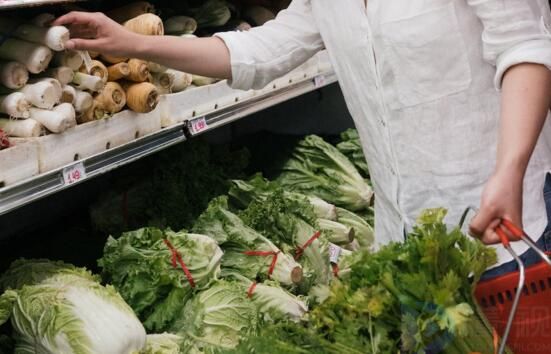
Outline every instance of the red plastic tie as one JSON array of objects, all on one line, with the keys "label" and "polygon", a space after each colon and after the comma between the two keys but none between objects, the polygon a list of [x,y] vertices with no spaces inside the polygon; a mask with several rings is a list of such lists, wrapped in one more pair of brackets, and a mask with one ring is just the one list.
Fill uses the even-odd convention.
[{"label": "red plastic tie", "polygon": [[272,275],[278,260],[279,251],[275,252],[276,251],[245,251],[244,254],[248,256],[259,256],[264,257],[273,256],[272,261],[270,266],[268,270],[268,277],[271,278],[271,274]]},{"label": "red plastic tie", "polygon": [[163,239],[164,242],[170,250],[172,255],[171,260],[172,260],[172,264],[174,268],[178,268],[178,264],[184,272],[192,288],[195,288],[195,283],[191,273],[185,264],[180,254],[176,248],[174,248],[174,247],[168,239]]},{"label": "red plastic tie", "polygon": [[338,264],[334,263],[331,263],[334,276],[337,278],[339,277],[339,272],[340,270]]},{"label": "red plastic tie", "polygon": [[249,288],[247,292],[247,294],[248,298],[252,298],[254,291],[257,285],[257,282],[253,282]]},{"label": "red plastic tie", "polygon": [[0,150],[2,149],[9,148],[11,145],[7,135],[4,131],[0,129]]},{"label": "red plastic tie", "polygon": [[303,246],[298,246],[296,252],[295,256],[295,260],[297,260],[303,255],[306,248],[310,246],[313,242],[321,236],[321,231],[317,231]]}]

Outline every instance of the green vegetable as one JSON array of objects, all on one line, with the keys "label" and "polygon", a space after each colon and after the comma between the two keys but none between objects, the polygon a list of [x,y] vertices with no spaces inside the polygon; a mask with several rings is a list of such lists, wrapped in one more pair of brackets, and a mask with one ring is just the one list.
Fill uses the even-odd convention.
[{"label": "green vegetable", "polygon": [[[103,269],[106,280],[114,285],[121,294],[143,321],[147,329],[158,332],[168,330],[173,322],[179,317],[186,302],[192,297],[194,290],[204,289],[219,274],[222,251],[213,239],[203,235],[189,234],[182,232],[161,231],[155,228],[145,228],[123,234],[119,239],[109,238],[105,246],[104,255],[99,264]],[[189,270],[196,287],[194,289],[181,266],[165,240],[169,241],[174,250],[178,253]]]},{"label": "green vegetable", "polygon": [[338,245],[345,245],[350,243],[354,240],[355,236],[355,228],[347,226],[339,222],[323,219],[318,219],[318,225],[320,226],[320,230],[327,231],[327,239],[331,242]]},{"label": "green vegetable", "polygon": [[[267,238],[249,227],[235,214],[228,210],[227,197],[220,197],[213,200],[206,211],[200,216],[193,229],[194,232],[204,234],[214,238],[223,249],[222,268],[233,270],[242,274],[250,279],[267,278],[274,258],[276,261],[272,273],[271,278],[285,285],[292,285],[298,283],[302,280],[302,268],[290,255],[284,253]],[[259,254],[253,252],[264,252]]]},{"label": "green vegetable", "polygon": [[142,354],[181,354],[180,344],[183,339],[179,336],[173,334],[167,333],[162,334],[148,335],[146,341],[146,348]]},{"label": "green vegetable", "polygon": [[207,0],[200,8],[192,10],[193,17],[196,21],[199,28],[217,27],[225,25],[229,21],[231,17],[231,13],[230,9],[225,1],[221,0]]},{"label": "green vegetable", "polygon": [[[254,201],[240,214],[246,224],[265,235],[270,235],[271,240],[281,249],[285,252],[295,252],[303,247],[303,254],[299,260],[303,266],[303,272],[306,280],[301,284],[305,291],[314,284],[328,284],[331,278],[328,250],[328,241],[323,237],[315,237],[318,233],[317,219],[311,206],[307,203],[285,198],[283,189],[278,189],[262,201]],[[309,241],[310,245],[304,247]]]},{"label": "green vegetable", "polygon": [[373,228],[365,219],[358,215],[345,209],[341,208],[337,208],[337,219],[339,223],[346,225],[354,229],[355,233],[355,239],[358,243],[361,249],[365,249],[368,250],[372,249],[374,242],[374,232]]},{"label": "green vegetable", "polygon": [[472,294],[475,285],[483,271],[496,261],[495,253],[478,242],[469,240],[457,229],[449,231],[442,221],[446,211],[439,209],[427,211],[419,220],[419,224],[409,236],[404,244],[390,244],[374,254],[364,254],[352,267],[349,282],[335,285],[328,300],[315,310],[312,315],[315,328],[328,328],[326,335],[334,342],[352,344],[356,347],[370,348],[370,352],[395,352],[399,349],[409,352],[438,352],[443,350],[447,353],[492,352],[492,334],[477,306]]},{"label": "green vegetable", "polygon": [[353,211],[358,210],[364,210],[369,207],[373,193],[371,188],[365,181],[353,165],[341,152],[318,136],[310,135],[298,143],[291,157],[285,164],[277,181],[285,187],[309,195],[314,195],[328,202]]},{"label": "green vegetable", "polygon": [[355,166],[364,178],[369,178],[369,171],[368,167],[358,132],[356,129],[349,129],[341,133],[341,142],[336,145],[337,149],[347,157]]},{"label": "green vegetable", "polygon": [[218,349],[230,349],[237,346],[241,337],[246,337],[256,332],[259,318],[257,308],[254,303],[247,298],[247,293],[241,284],[219,280],[207,289],[197,294],[191,301],[187,302],[181,316],[173,326],[173,331],[184,338],[184,352],[213,352]]},{"label": "green vegetable", "polygon": [[[231,181],[231,187],[228,194],[231,196],[233,201],[241,208],[246,208],[253,200],[262,201],[279,188],[278,184],[267,180],[260,174],[257,174],[247,181],[237,180]],[[336,208],[335,206],[326,202],[322,199],[315,196],[307,195],[295,192],[284,191],[285,198],[300,201],[308,201],[317,217],[333,221],[337,219]]]},{"label": "green vegetable", "polygon": [[[71,267],[58,262],[50,265],[41,260],[35,264],[33,260],[25,261],[21,260],[12,264],[8,274],[8,279],[3,279],[2,284],[19,285],[18,287],[5,291],[0,298],[0,325],[10,319],[14,331],[15,353],[49,353],[56,354],[60,353],[91,354],[100,353],[111,354],[140,352],[144,348],[146,335],[143,327],[131,309],[118,294],[113,287],[100,285],[85,269]],[[16,275],[22,276],[21,280],[13,279]]]},{"label": "green vegetable", "polygon": [[293,321],[297,322],[302,319],[308,310],[307,304],[299,297],[295,296],[283,289],[274,281],[269,281],[253,284],[253,281],[237,273],[223,274],[227,278],[237,280],[244,286],[243,290],[251,294],[250,298],[257,306],[265,322]]}]

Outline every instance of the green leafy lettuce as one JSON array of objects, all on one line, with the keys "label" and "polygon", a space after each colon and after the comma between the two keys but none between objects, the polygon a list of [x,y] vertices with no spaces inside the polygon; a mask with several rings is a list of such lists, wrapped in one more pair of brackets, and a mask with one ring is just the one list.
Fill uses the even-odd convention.
[{"label": "green leafy lettuce", "polygon": [[[228,209],[227,197],[220,197],[213,200],[207,209],[198,219],[193,229],[194,232],[207,235],[215,239],[221,246],[224,251],[221,265],[225,269],[232,270],[240,273],[250,279],[260,279],[268,277],[268,273],[274,258],[276,259],[271,278],[283,284],[289,286],[302,281],[302,267],[289,255],[283,252],[267,238],[246,225],[239,217]],[[264,255],[245,254],[246,252],[268,252]]]},{"label": "green leafy lettuce", "polygon": [[291,157],[282,168],[282,172],[276,181],[289,189],[310,195],[314,195],[328,202],[353,211],[367,209],[371,202],[373,191],[356,169],[354,165],[336,148],[319,137],[311,134],[298,143]]},{"label": "green leafy lettuce", "polygon": [[341,133],[341,142],[336,145],[337,149],[347,157],[355,166],[364,178],[369,178],[369,170],[363,150],[359,135],[357,129],[349,129]]},{"label": "green leafy lettuce", "polygon": [[[166,331],[175,320],[179,317],[185,304],[192,296],[195,290],[204,289],[219,274],[222,251],[213,239],[207,236],[180,232],[163,231],[155,228],[145,228],[125,233],[119,239],[109,238],[105,246],[103,258],[98,263],[103,268],[105,280],[112,283],[144,322],[147,329],[157,332]],[[165,240],[168,240],[181,257],[191,274],[196,287],[194,289]]]}]

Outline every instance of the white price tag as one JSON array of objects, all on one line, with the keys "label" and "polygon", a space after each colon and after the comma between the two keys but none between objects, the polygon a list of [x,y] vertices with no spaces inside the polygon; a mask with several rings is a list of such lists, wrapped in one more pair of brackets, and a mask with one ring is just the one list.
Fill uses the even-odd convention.
[{"label": "white price tag", "polygon": [[334,244],[330,243],[329,244],[329,257],[330,263],[337,264],[342,250],[342,248]]},{"label": "white price tag", "polygon": [[205,117],[201,117],[190,121],[190,132],[195,135],[204,131],[208,128],[208,125],[206,120]]},{"label": "white price tag", "polygon": [[65,185],[70,185],[81,181],[85,179],[86,179],[86,171],[82,161],[71,166],[64,168],[62,172]]},{"label": "white price tag", "polygon": [[325,86],[326,82],[326,80],[325,75],[319,75],[314,78],[314,84],[316,88],[319,88]]}]

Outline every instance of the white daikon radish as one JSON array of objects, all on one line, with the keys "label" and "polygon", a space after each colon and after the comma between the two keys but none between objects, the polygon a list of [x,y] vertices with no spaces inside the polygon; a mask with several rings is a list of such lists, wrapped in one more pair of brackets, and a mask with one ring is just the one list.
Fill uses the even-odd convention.
[{"label": "white daikon radish", "polygon": [[98,92],[102,90],[104,86],[103,80],[101,77],[85,74],[80,72],[76,72],[73,79],[73,83],[77,89],[86,90],[93,92]]},{"label": "white daikon radish", "polygon": [[179,92],[184,90],[192,84],[193,76],[193,75],[179,71],[171,69],[169,69],[165,72],[173,77],[172,92]]},{"label": "white daikon radish", "polygon": [[74,75],[74,71],[69,67],[61,66],[63,67],[51,68],[48,69],[43,73],[40,76],[53,78],[59,81],[61,85],[66,85],[73,81]]},{"label": "white daikon radish", "polygon": [[76,96],[74,102],[73,102],[76,112],[80,114],[85,112],[87,111],[92,107],[93,103],[93,96],[87,92],[76,89]]},{"label": "white daikon radish", "polygon": [[56,53],[52,63],[56,66],[63,66],[70,67],[73,71],[77,71],[81,67],[83,63],[83,59],[81,55],[76,51],[65,51]]},{"label": "white daikon radish", "polygon": [[10,89],[18,89],[24,86],[27,82],[29,78],[29,73],[25,66],[18,62],[13,61],[9,62],[0,62],[0,83],[6,87]]},{"label": "white daikon radish", "polygon": [[50,13],[43,13],[33,18],[33,19],[29,22],[37,26],[42,27],[46,27],[50,25],[56,18],[56,16]]},{"label": "white daikon radish", "polygon": [[54,108],[53,111],[62,115],[63,115],[65,120],[66,120],[67,128],[69,128],[73,127],[77,125],[76,116],[76,112],[72,104],[68,103],[62,103]]},{"label": "white daikon radish", "polygon": [[54,105],[58,103],[61,97],[56,87],[50,82],[38,82],[33,84],[29,84],[25,86],[20,90],[25,96],[28,102],[30,102],[33,106],[46,109],[52,109]]},{"label": "white daikon radish", "polygon": [[62,92],[61,103],[69,103],[74,104],[76,100],[77,92],[75,88],[69,85],[64,85],[62,89]]},{"label": "white daikon radish", "polygon": [[24,138],[38,137],[44,133],[44,127],[38,122],[32,119],[10,119],[0,118],[0,127],[8,136]]},{"label": "white daikon radish", "polygon": [[0,45],[0,58],[16,61],[24,64],[28,71],[35,74],[41,73],[43,71],[47,68],[53,56],[52,52],[48,47],[41,45],[21,40],[10,38]]},{"label": "white daikon radish", "polygon": [[46,129],[53,133],[61,133],[71,127],[73,123],[71,121],[67,115],[63,114],[66,112],[59,112],[51,110],[46,110],[38,108],[30,108],[31,119],[33,119],[37,121],[46,127]]},{"label": "white daikon radish", "polygon": [[26,99],[24,94],[20,92],[15,92],[8,95],[0,96],[0,112],[7,114],[11,117],[18,118],[30,118],[30,113],[29,109],[31,105]]}]

